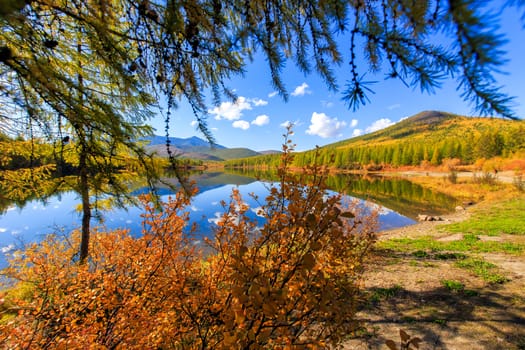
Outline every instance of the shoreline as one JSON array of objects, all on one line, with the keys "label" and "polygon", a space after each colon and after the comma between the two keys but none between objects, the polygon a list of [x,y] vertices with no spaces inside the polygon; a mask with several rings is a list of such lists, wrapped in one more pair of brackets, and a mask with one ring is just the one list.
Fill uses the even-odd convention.
[{"label": "shoreline", "polygon": [[[379,176],[398,176],[403,178],[420,177],[430,177],[434,178],[438,177],[444,178],[448,176],[451,172],[443,171],[438,171],[434,170],[430,171],[420,170],[409,170],[397,171],[393,170],[391,171],[387,171],[375,172],[371,172],[368,174],[373,174]],[[511,184],[515,181],[516,176],[515,172],[511,171],[503,171],[495,173],[492,172],[489,174],[494,175],[496,182],[500,182],[504,183]],[[475,176],[481,176],[485,174],[485,172],[479,171],[475,172],[461,171],[456,172],[458,179],[471,179]]]},{"label": "shoreline", "polygon": [[[525,245],[525,232],[520,231],[512,234],[489,235],[464,231],[459,233],[446,230],[447,225],[467,220],[480,210],[498,210],[501,201],[507,201],[510,197],[499,197],[499,202],[493,198],[481,201],[462,210],[443,215],[443,221],[423,221],[408,226],[377,232],[377,246],[371,254],[363,276],[363,305],[357,315],[357,321],[361,322],[359,331],[342,345],[344,350],[387,349],[386,340],[392,340],[398,345],[400,341],[400,330],[421,339],[419,350],[473,349],[508,350],[521,350],[525,344],[525,260],[523,253],[509,253],[496,250],[454,249],[455,244],[463,244],[466,235],[475,235],[478,242]],[[502,282],[491,282],[473,271],[461,266],[461,262],[469,263],[476,261],[491,265],[491,272],[505,277]],[[380,244],[391,239],[403,241],[429,241],[437,243],[409,248],[383,248],[392,246]],[[448,246],[447,251],[440,246]]]},{"label": "shoreline", "polygon": [[440,236],[439,232],[436,228],[441,225],[445,225],[466,220],[471,216],[471,209],[475,207],[478,204],[473,204],[462,210],[457,210],[453,212],[439,216],[443,220],[433,221],[416,221],[414,224],[396,228],[380,231],[377,234],[377,240],[384,240],[394,238],[400,238],[409,236],[414,237],[425,235],[435,235]]}]

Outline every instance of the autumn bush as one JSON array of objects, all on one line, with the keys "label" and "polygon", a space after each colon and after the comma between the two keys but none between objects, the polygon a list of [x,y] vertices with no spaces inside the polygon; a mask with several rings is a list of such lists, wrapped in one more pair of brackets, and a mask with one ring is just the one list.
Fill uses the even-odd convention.
[{"label": "autumn bush", "polygon": [[[366,255],[374,239],[375,215],[366,212],[355,202],[344,203],[340,194],[330,194],[325,186],[326,169],[313,165],[296,174],[289,172],[293,148],[289,140],[285,145],[277,185],[268,185],[269,195],[260,200],[260,208],[249,208],[235,189],[228,201],[223,202],[225,210],[215,232],[202,241],[187,233],[188,217],[184,211],[190,202],[182,193],[164,203],[162,212],[146,197],[142,198],[145,208],[142,237],[133,238],[126,231],[94,232],[91,241],[91,255],[85,263],[79,264],[76,258],[79,236],[76,232],[66,238],[51,237],[18,253],[4,272],[12,287],[18,283],[31,286],[30,297],[12,298],[5,290],[2,301],[9,299],[12,317],[0,325],[0,341],[3,348],[37,349],[42,348],[82,349],[237,349],[322,348],[338,344],[356,327],[355,314],[359,298],[359,286]],[[264,221],[250,220],[245,213],[255,209]]]}]

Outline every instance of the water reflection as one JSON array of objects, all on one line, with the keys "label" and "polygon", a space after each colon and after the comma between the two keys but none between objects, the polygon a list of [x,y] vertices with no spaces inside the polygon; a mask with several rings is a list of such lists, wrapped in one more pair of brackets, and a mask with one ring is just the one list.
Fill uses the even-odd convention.
[{"label": "water reflection", "polygon": [[[335,174],[328,177],[327,184],[331,190],[351,196],[367,200],[387,208],[412,219],[416,219],[419,214],[424,213],[430,215],[441,215],[453,211],[458,202],[456,198],[430,189],[404,179],[392,177],[378,176],[367,176],[351,174]],[[256,172],[246,169],[227,170],[235,175],[252,177],[276,181],[277,177],[276,173],[271,171],[258,171]]]},{"label": "water reflection", "polygon": [[439,215],[451,212],[457,204],[457,200],[451,196],[425,188],[417,184],[404,179],[385,177],[366,177],[354,175],[335,175],[328,178],[328,186],[332,189],[338,192],[343,192],[349,195],[371,201],[377,203],[409,218],[416,219],[418,214]]},{"label": "water reflection", "polygon": [[[381,178],[367,178],[344,175],[336,175],[328,178],[328,185],[333,191],[342,192],[353,197],[369,200],[367,205],[378,210],[380,215],[380,229],[386,229],[404,226],[412,224],[419,213],[425,213],[435,215],[451,211],[455,204],[454,198],[426,189],[403,179]],[[4,254],[29,242],[39,241],[45,235],[51,233],[65,234],[80,225],[80,217],[78,209],[80,200],[75,192],[65,190],[43,200],[37,200],[30,197],[25,201],[9,201],[2,197],[3,212],[0,216],[0,266],[5,266]],[[221,202],[228,201],[233,187],[238,188],[244,200],[251,208],[247,215],[257,221],[257,207],[261,205],[248,194],[256,194],[262,201],[267,194],[267,188],[271,182],[276,180],[275,175],[270,173],[249,174],[243,173],[207,172],[193,175],[189,178],[199,184],[199,192],[193,199],[189,208],[190,220],[198,224],[197,236],[208,235],[216,221],[224,212]],[[110,211],[100,212],[100,221],[93,223],[106,229],[129,228],[135,236],[141,233],[141,219],[142,209],[137,207],[129,207],[125,209],[116,208]],[[160,186],[159,193],[165,201],[174,191],[167,186]],[[145,192],[146,188],[133,191],[134,195]],[[260,182],[253,175],[265,180]],[[175,180],[167,179],[175,184]]]}]

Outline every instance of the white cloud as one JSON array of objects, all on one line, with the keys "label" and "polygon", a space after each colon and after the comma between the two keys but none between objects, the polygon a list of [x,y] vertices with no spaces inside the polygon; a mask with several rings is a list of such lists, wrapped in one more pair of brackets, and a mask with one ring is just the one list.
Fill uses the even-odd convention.
[{"label": "white cloud", "polygon": [[12,244],[10,244],[6,246],[0,248],[0,252],[4,254],[5,254],[15,249],[15,246]]},{"label": "white cloud", "polygon": [[250,208],[251,211],[257,215],[257,216],[262,217],[263,217],[264,219],[265,215],[263,208],[261,206],[254,208]]},{"label": "white cloud", "polygon": [[356,119],[352,119],[350,126],[351,128],[355,128],[358,124],[358,120]]},{"label": "white cloud", "polygon": [[243,111],[247,110],[251,110],[255,107],[265,106],[269,102],[259,98],[247,98],[243,96],[239,96],[235,102],[227,101],[229,102],[223,102],[218,106],[217,106],[212,109],[208,110],[208,113],[214,115],[216,120],[221,120],[223,119],[232,121],[240,119],[243,115]]},{"label": "white cloud", "polygon": [[276,91],[274,91],[268,94],[269,99],[270,98],[276,97],[275,96],[279,93]]},{"label": "white cloud", "polygon": [[386,207],[371,202],[365,201],[364,204],[368,209],[372,211],[375,211],[379,214],[377,215],[385,216],[390,214],[394,211]]},{"label": "white cloud", "polygon": [[386,118],[382,118],[382,119],[377,120],[370,125],[370,126],[365,129],[366,132],[369,133],[386,128],[387,127],[394,124],[390,119]]},{"label": "white cloud", "polygon": [[212,224],[218,225],[218,224],[222,219],[222,214],[219,212],[215,212],[214,215],[216,217],[212,218],[208,218],[208,220],[206,220],[210,223],[214,223]]},{"label": "white cloud", "polygon": [[340,131],[346,127],[346,122],[340,121],[336,118],[331,118],[324,113],[320,113],[314,112],[311,118],[311,123],[306,133],[312,135],[317,135],[323,138],[335,137],[341,135]]},{"label": "white cloud", "polygon": [[252,107],[249,101],[245,97],[241,96],[233,103],[229,101],[227,102],[222,102],[221,104],[208,111],[210,114],[215,115],[215,119],[218,120],[224,119],[229,120],[237,120],[241,118],[243,110],[251,110]]},{"label": "white cloud", "polygon": [[250,101],[253,102],[254,106],[264,106],[268,104],[268,101],[263,100],[258,98],[255,98]]},{"label": "white cloud", "polygon": [[322,100],[321,102],[322,106],[326,108],[330,108],[333,107],[334,103],[329,101]]},{"label": "white cloud", "polygon": [[[240,222],[241,218],[239,214],[238,213],[242,208],[242,210],[246,210],[249,208],[248,204],[244,203],[240,205],[236,205],[235,210],[235,212],[228,214],[228,219],[233,220],[233,222],[237,224]],[[214,214],[214,218],[208,218],[207,222],[212,223],[218,225],[220,222],[224,220],[224,214],[220,212],[215,212]],[[247,208],[241,207],[242,206],[247,206]]]},{"label": "white cloud", "polygon": [[399,104],[394,104],[387,107],[388,110],[392,110],[400,108],[402,106]]},{"label": "white cloud", "polygon": [[235,128],[239,128],[243,130],[245,130],[249,129],[250,125],[250,123],[246,121],[242,120],[237,120],[233,122],[232,125]]},{"label": "white cloud", "polygon": [[7,231],[7,229],[2,227],[0,227],[0,233],[3,233]]},{"label": "white cloud", "polygon": [[354,137],[355,137],[359,136],[363,134],[363,130],[361,129],[354,129],[352,135]]},{"label": "white cloud", "polygon": [[293,124],[291,121],[286,120],[286,121],[280,124],[280,127],[285,128],[286,128]]},{"label": "white cloud", "polygon": [[299,86],[297,86],[291,94],[293,96],[302,96],[306,94],[310,94],[312,92],[307,88],[309,87],[307,83],[304,83]]},{"label": "white cloud", "polygon": [[198,124],[198,122],[194,120],[189,124],[193,127],[196,127]]},{"label": "white cloud", "polygon": [[268,124],[270,120],[269,116],[263,114],[256,117],[257,118],[250,123],[257,126],[262,126]]},{"label": "white cloud", "polygon": [[300,120],[292,121],[287,120],[285,121],[279,125],[279,126],[283,128],[287,128],[289,126],[293,126],[293,128],[295,128],[302,125],[303,124]]}]

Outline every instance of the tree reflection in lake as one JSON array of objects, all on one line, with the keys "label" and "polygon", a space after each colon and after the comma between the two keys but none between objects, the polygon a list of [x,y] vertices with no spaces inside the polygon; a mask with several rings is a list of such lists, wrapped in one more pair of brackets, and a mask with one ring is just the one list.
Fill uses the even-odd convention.
[{"label": "tree reflection in lake", "polygon": [[[376,176],[367,176],[351,174],[334,174],[327,178],[327,185],[334,191],[370,201],[399,213],[409,218],[416,219],[419,214],[424,213],[430,215],[440,215],[451,212],[457,204],[457,199],[443,193],[435,191],[404,179],[392,177]],[[276,174],[270,171],[256,171],[238,169],[236,170],[227,170],[233,174],[277,181]]]},{"label": "tree reflection in lake", "polygon": [[[45,186],[54,187],[56,194],[39,200],[25,192],[6,191],[2,188],[0,219],[0,266],[5,266],[4,253],[29,242],[39,241],[46,233],[66,233],[80,225],[80,217],[78,209],[80,201],[78,195],[66,186],[63,180],[58,187],[56,183],[45,183]],[[380,221],[381,229],[393,228],[412,224],[419,213],[425,213],[435,215],[451,211],[455,205],[455,200],[450,197],[427,189],[403,179],[362,177],[343,175],[335,175],[328,178],[328,185],[332,190],[368,200],[369,205],[380,207]],[[187,209],[190,213],[190,220],[198,225],[197,235],[205,235],[213,228],[215,220],[224,212],[220,201],[228,201],[232,188],[238,187],[244,199],[251,209],[249,216],[256,219],[259,203],[248,194],[253,193],[263,201],[267,194],[265,182],[277,180],[271,173],[213,172],[203,172],[188,177],[199,185],[199,193],[192,199],[192,205]],[[100,210],[95,225],[101,225],[106,229],[113,229],[121,227],[129,228],[133,234],[140,234],[142,208],[129,207],[125,209],[114,208],[109,210]],[[159,193],[164,200],[174,191],[166,185],[159,187]],[[133,196],[146,191],[145,188],[132,191]],[[24,194],[15,199],[17,193]],[[265,180],[259,181],[255,176]],[[173,185],[177,180],[171,180]]]},{"label": "tree reflection in lake", "polygon": [[376,176],[378,177],[351,175],[334,175],[328,179],[327,183],[329,187],[338,192],[343,192],[351,196],[368,200],[395,211],[405,216],[416,219],[418,214],[439,215],[451,212],[457,204],[457,200],[451,196],[425,188],[420,185],[404,179]]}]

